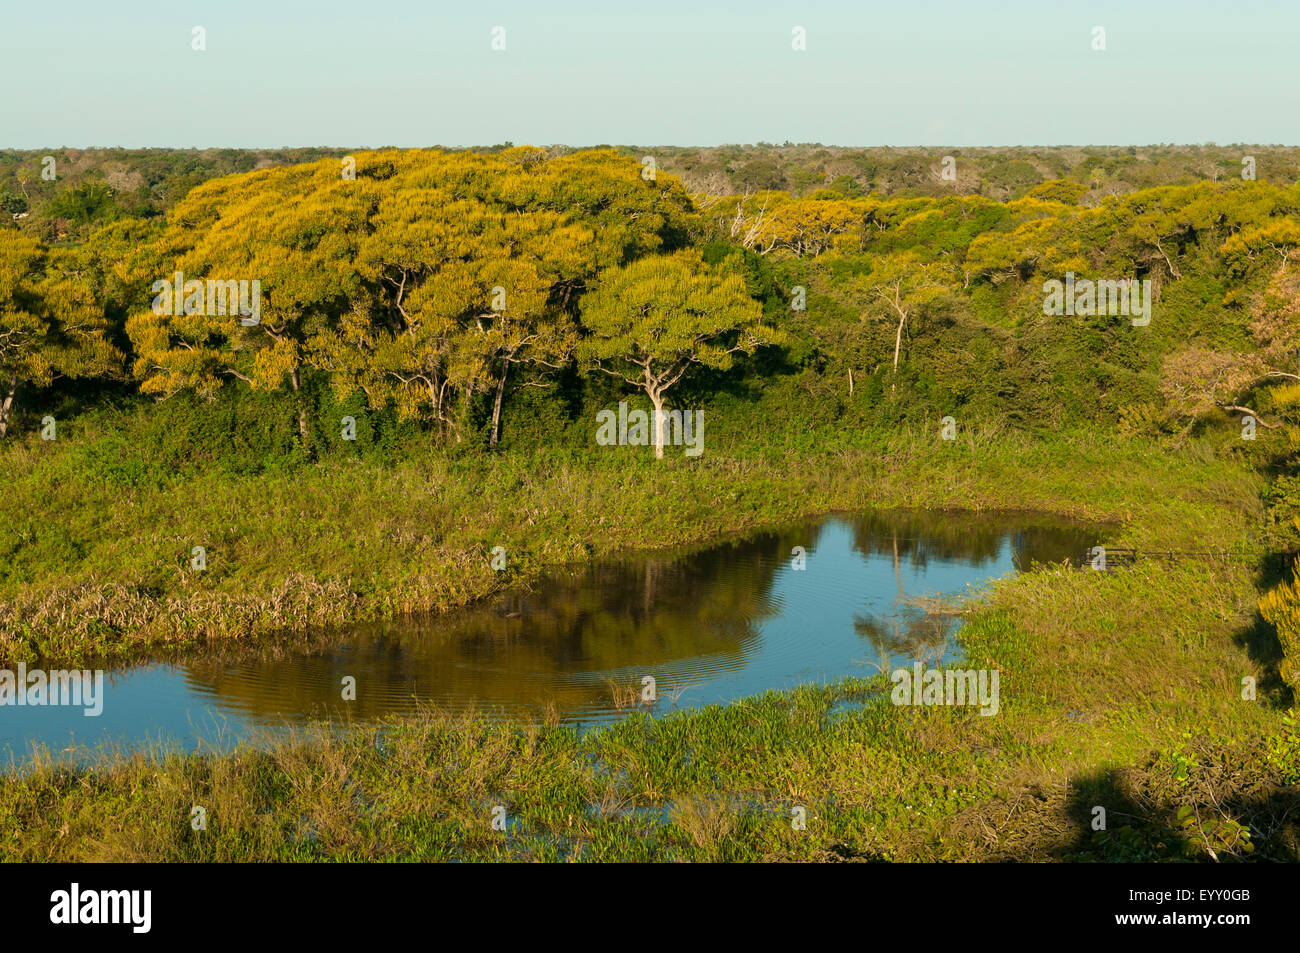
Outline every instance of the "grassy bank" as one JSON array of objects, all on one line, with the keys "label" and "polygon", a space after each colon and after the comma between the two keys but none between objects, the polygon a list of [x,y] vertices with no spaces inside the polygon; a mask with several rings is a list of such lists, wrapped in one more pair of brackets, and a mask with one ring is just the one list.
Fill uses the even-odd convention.
[{"label": "grassy bank", "polygon": [[[175,475],[135,462],[107,420],[91,420],[55,443],[21,442],[0,457],[0,525],[11,527],[0,539],[0,659],[70,659],[204,641],[260,639],[281,631],[455,607],[551,567],[627,550],[707,542],[723,534],[843,508],[1032,509],[1123,524],[1114,542],[1163,549],[1251,548],[1247,528],[1259,513],[1259,478],[1244,466],[1195,451],[1174,452],[1148,441],[1108,441],[1085,435],[1041,439],[972,434],[945,444],[936,435],[812,431],[757,447],[717,440],[699,459],[675,455],[658,462],[634,448],[454,456],[433,450],[391,463],[347,459],[253,474],[198,470]],[[507,569],[493,571],[490,552],[504,546]],[[190,567],[195,545],[207,552],[204,572]]]}]

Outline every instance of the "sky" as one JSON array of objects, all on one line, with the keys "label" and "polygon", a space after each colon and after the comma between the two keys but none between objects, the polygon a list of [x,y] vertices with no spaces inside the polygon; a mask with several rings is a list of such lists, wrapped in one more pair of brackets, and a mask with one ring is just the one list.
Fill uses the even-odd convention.
[{"label": "sky", "polygon": [[[0,148],[111,147],[450,146],[516,144],[710,145],[791,141],[853,146],[948,146],[1203,143],[1300,145],[1300,0],[1080,2],[1076,0],[870,0],[792,3],[658,0],[651,2],[418,2],[414,0],[214,0],[62,0],[57,5],[0,1]],[[795,27],[805,30],[806,50],[793,49]],[[492,49],[496,27],[504,28],[504,49]],[[202,27],[205,49],[195,50],[195,27]],[[1094,49],[1097,27],[1104,29],[1104,50]]]}]

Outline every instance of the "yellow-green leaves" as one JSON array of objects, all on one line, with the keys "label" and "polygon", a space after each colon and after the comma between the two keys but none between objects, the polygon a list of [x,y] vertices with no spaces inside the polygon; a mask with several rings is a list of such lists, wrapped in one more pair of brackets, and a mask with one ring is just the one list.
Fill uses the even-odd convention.
[{"label": "yellow-green leaves", "polygon": [[0,230],[0,437],[7,433],[17,389],[23,385],[46,386],[59,376],[86,377],[111,373],[122,357],[106,338],[107,327],[95,284],[95,272],[85,253],[74,250],[49,251],[37,242],[14,231]]},{"label": "yellow-green leaves", "polygon": [[646,181],[636,160],[605,149],[548,159],[543,150],[521,147],[494,154],[428,151],[358,153],[354,179],[341,176],[335,160],[263,171],[208,182],[179,202],[155,247],[160,281],[180,272],[184,279],[260,282],[260,321],[245,322],[236,314],[137,307],[128,324],[143,392],[164,395],[187,388],[210,397],[232,379],[260,388],[284,387],[304,370],[324,372],[339,395],[361,391],[372,405],[393,404],[404,414],[459,428],[462,411],[475,394],[493,394],[492,442],[510,384],[538,384],[543,373],[568,361],[577,342],[577,300],[597,273],[659,250],[666,240],[680,240],[695,221],[689,198],[672,175]]},{"label": "yellow-green leaves", "polygon": [[1221,247],[1220,253],[1233,274],[1239,276],[1248,272],[1257,261],[1271,254],[1276,258],[1287,258],[1300,244],[1300,224],[1291,219],[1277,219],[1245,228],[1228,238]]},{"label": "yellow-green leaves", "polygon": [[582,320],[589,333],[579,351],[598,366],[646,389],[653,401],[677,382],[693,363],[720,370],[730,367],[733,354],[778,341],[777,331],[761,323],[761,307],[747,294],[743,276],[727,267],[711,268],[696,251],[681,251],[670,255],[646,257],[602,276],[600,286],[583,300]]}]

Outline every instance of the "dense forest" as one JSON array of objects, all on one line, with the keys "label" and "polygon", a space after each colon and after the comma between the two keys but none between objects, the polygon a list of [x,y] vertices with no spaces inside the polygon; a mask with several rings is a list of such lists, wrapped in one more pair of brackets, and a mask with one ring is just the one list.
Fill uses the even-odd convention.
[{"label": "dense forest", "polygon": [[[26,428],[73,392],[234,398],[240,390],[292,393],[301,453],[326,453],[328,440],[312,437],[308,401],[361,401],[378,421],[418,421],[434,438],[454,441],[557,440],[556,425],[588,420],[583,403],[600,405],[628,381],[654,401],[672,380],[674,398],[696,404],[763,382],[760,400],[794,417],[889,425],[942,417],[1035,429],[1101,422],[1125,432],[1179,434],[1250,412],[1261,438],[1239,452],[1280,452],[1294,381],[1300,342],[1286,330],[1293,321],[1299,196],[1289,152],[1258,156],[1260,179],[1245,180],[1224,150],[1155,150],[1141,162],[1123,150],[1063,150],[1020,157],[1026,175],[1007,195],[995,172],[1006,158],[958,159],[955,183],[944,183],[938,156],[886,157],[789,147],[664,158],[600,151],[559,153],[513,147],[483,152],[387,151],[283,165],[298,153],[82,154],[3,235],[7,336],[2,427]],[[1140,328],[1117,314],[1045,315],[1045,283],[1066,278],[1148,282],[1155,318]],[[158,306],[157,281],[258,281],[260,324],[211,313],[179,283]],[[909,162],[937,181],[909,186],[894,173]],[[177,200],[175,192],[197,179],[255,165],[261,170],[212,179]],[[737,187],[734,195],[691,190],[688,180]],[[782,169],[781,175],[750,177],[755,162]],[[825,186],[782,191],[781,185],[819,178]],[[1215,179],[1145,186],[1152,179],[1193,177]],[[0,172],[21,181],[10,154]],[[1099,180],[1124,186],[1099,197]],[[865,170],[837,176],[843,162]],[[711,162],[733,178],[704,172]],[[669,283],[681,300],[663,300]]]},{"label": "dense forest", "polygon": [[[586,370],[594,344],[578,345],[598,309],[582,306],[583,295],[612,267],[694,248],[712,268],[739,269],[783,346],[747,371],[795,377],[813,394],[844,398],[840,412],[875,410],[891,421],[919,407],[1040,426],[1095,419],[1099,409],[1122,426],[1164,430],[1185,426],[1287,370],[1286,301],[1295,228],[1294,150],[1257,151],[1259,180],[1243,181],[1240,153],[1214,149],[1050,150],[957,157],[949,182],[940,156],[788,146],[650,154],[504,148],[480,152],[380,152],[293,166],[303,151],[186,153],[91,151],[55,156],[56,179],[45,181],[35,153],[0,154],[0,181],[14,221],[5,241],[14,302],[23,296],[64,330],[43,340],[49,367],[8,375],[28,389],[56,376],[134,379],[146,395],[191,390],[206,397],[235,376],[268,391],[319,370],[340,394],[365,391],[373,407],[401,405],[406,417],[422,415],[410,372],[423,358],[367,376],[356,353],[326,354],[350,333],[388,326],[413,292],[452,296],[418,303],[450,316],[428,345],[446,358],[429,376],[442,401],[427,415],[461,435],[478,421],[471,397],[509,378],[509,367]],[[195,277],[259,280],[269,319],[250,332],[145,318],[152,282],[178,269]],[[1159,318],[1136,334],[1116,320],[1042,321],[1043,282],[1065,276],[1151,280]],[[468,243],[453,259],[434,248],[454,235]],[[196,181],[256,167],[260,171],[215,181],[181,198]],[[996,171],[1010,161],[1026,167],[1013,186]],[[491,306],[493,286],[517,300],[505,309]],[[111,342],[112,348],[71,347],[72,339]],[[907,398],[880,404],[884,385]],[[209,345],[178,364],[175,351]],[[906,346],[892,351],[896,317]],[[1218,364],[1248,354],[1225,375]],[[338,279],[323,287],[319,267]]]}]

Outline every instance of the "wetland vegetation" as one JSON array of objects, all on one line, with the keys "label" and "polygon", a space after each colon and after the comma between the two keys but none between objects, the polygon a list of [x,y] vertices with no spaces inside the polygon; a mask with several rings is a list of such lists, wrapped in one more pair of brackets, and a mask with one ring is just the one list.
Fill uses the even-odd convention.
[{"label": "wetland vegetation", "polygon": [[[208,179],[172,198],[46,233],[25,219],[0,227],[0,375],[6,383],[0,475],[0,664],[51,668],[179,660],[210,689],[254,656],[285,666],[279,712],[297,670],[311,683],[349,675],[348,644],[398,654],[404,626],[432,633],[383,692],[410,676],[420,705],[386,706],[358,678],[354,723],[314,722],[215,748],[132,748],[69,762],[56,744],[21,758],[0,781],[0,855],[7,859],[1295,860],[1300,852],[1300,736],[1294,698],[1300,654],[1300,597],[1291,578],[1298,530],[1300,194],[1287,154],[1261,155],[1257,182],[1159,169],[1169,180],[1110,190],[1095,184],[1107,162],[1078,162],[1010,190],[861,182],[796,149],[782,158],[782,182],[755,180],[726,195],[620,152],[507,148],[479,151],[397,150],[322,158]],[[823,676],[753,680],[717,696],[637,702],[641,672],[695,654],[739,658],[767,612],[750,571],[774,572],[802,544],[813,558],[779,582],[842,595],[828,568],[876,559],[889,571],[943,551],[978,553],[989,519],[1024,528],[1068,519],[1090,546],[1136,549],[1132,565],[1032,563],[944,599],[960,626],[935,663],[1000,672],[999,712],[892,704],[888,674],[848,669],[880,645],[882,670],[915,648],[891,619],[867,619]],[[439,689],[487,630],[527,657],[587,653],[607,688],[542,686],[530,711],[480,712]],[[703,413],[703,451],[597,443],[598,415],[622,404]],[[1068,276],[1152,282],[1150,325],[1101,309],[1045,314],[1044,285]],[[259,280],[259,321],[184,307],[184,279]],[[822,562],[798,535],[831,513],[858,523],[839,563]],[[593,566],[616,577],[617,606],[559,582]],[[656,559],[671,581],[638,617]],[[158,307],[158,289],[183,275],[179,306]],[[600,641],[582,637],[584,619],[611,618]],[[490,702],[493,672],[482,669],[470,694]],[[796,189],[789,162],[820,179]]]}]

